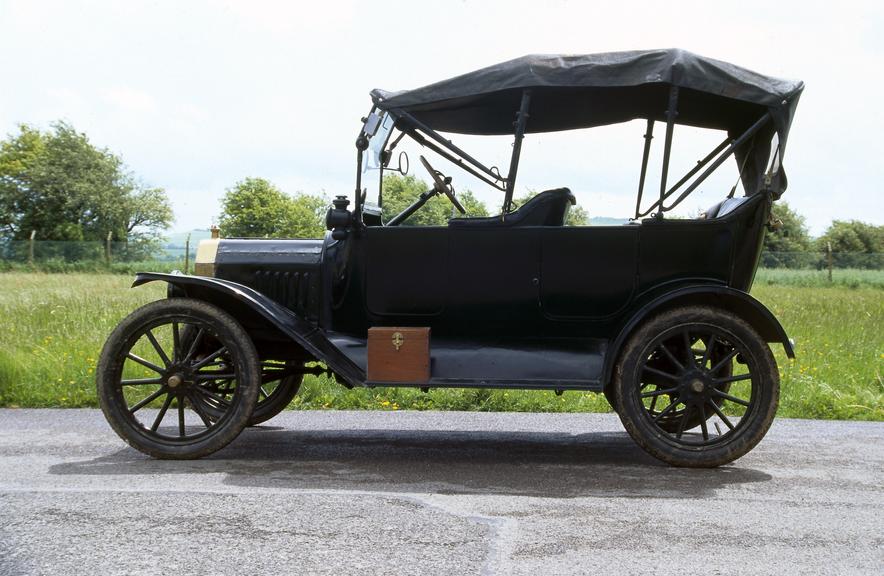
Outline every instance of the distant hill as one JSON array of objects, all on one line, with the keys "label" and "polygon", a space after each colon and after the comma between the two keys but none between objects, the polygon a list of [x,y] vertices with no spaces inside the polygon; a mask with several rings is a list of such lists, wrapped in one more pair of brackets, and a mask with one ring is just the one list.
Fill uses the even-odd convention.
[{"label": "distant hill", "polygon": [[207,229],[195,229],[197,230],[170,233],[166,235],[167,241],[163,244],[169,246],[182,247],[185,245],[188,234],[190,234],[191,245],[196,246],[200,240],[211,238],[211,232]]},{"label": "distant hill", "polygon": [[597,217],[590,217],[589,222],[590,226],[616,226],[626,224],[629,222],[629,218],[620,218],[599,216]]}]

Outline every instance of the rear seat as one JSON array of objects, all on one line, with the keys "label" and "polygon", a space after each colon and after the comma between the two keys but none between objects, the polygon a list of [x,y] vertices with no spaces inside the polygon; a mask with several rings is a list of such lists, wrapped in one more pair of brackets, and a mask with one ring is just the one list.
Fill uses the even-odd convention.
[{"label": "rear seat", "polygon": [[703,213],[700,217],[700,219],[710,219],[722,217],[734,211],[738,207],[748,200],[748,195],[743,197],[735,198],[728,198],[712,206]]}]

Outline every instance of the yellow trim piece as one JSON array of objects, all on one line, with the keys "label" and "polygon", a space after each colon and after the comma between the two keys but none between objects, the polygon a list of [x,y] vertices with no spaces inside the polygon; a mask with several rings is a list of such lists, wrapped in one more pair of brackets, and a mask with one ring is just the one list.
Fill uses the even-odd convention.
[{"label": "yellow trim piece", "polygon": [[207,239],[199,242],[195,261],[194,271],[195,275],[213,277],[215,274],[215,263],[220,239]]}]

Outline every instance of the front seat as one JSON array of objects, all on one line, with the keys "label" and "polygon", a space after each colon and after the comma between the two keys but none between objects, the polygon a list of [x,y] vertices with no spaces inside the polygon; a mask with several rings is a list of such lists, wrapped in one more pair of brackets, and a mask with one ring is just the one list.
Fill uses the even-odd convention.
[{"label": "front seat", "polygon": [[533,197],[516,210],[506,215],[503,220],[501,216],[470,218],[453,218],[448,221],[449,227],[513,227],[536,226],[563,226],[568,211],[571,206],[576,204],[576,199],[568,188],[560,188],[541,192]]}]

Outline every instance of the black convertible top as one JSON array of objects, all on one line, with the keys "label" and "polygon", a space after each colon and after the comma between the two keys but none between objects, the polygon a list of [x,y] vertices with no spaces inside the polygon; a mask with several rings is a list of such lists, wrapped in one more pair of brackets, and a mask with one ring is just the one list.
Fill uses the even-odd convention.
[{"label": "black convertible top", "polygon": [[601,53],[586,55],[528,55],[415,89],[395,93],[376,89],[371,93],[381,110],[404,110],[437,131],[471,134],[513,134],[514,115],[524,89],[532,89],[530,117],[525,131],[535,133],[598,126],[640,118],[665,120],[669,87],[676,86],[680,89],[677,123],[738,132],[747,128],[767,110],[772,115],[780,140],[784,141],[803,83],[765,76],[731,64],[677,49]]},{"label": "black convertible top", "polygon": [[[392,92],[376,89],[370,94],[378,108],[414,119],[433,131],[483,135],[513,135],[523,96],[530,92],[530,103],[521,129],[527,134],[593,127],[641,119],[667,122],[669,101],[676,102],[673,124],[725,130],[735,142],[735,155],[747,195],[766,187],[779,197],[788,185],[783,171],[775,169],[765,177],[774,132],[778,137],[778,161],[782,160],[790,126],[804,83],[796,80],[784,80],[763,75],[731,64],[678,49],[666,49],[577,55],[528,55],[408,91]],[[742,134],[754,134],[754,138],[740,140]],[[507,179],[514,180],[514,171]]]}]

